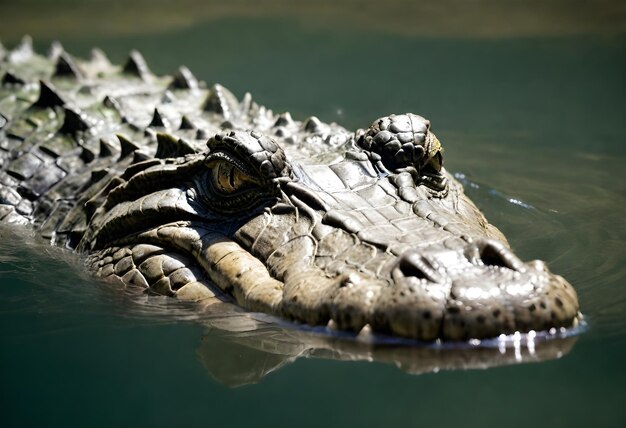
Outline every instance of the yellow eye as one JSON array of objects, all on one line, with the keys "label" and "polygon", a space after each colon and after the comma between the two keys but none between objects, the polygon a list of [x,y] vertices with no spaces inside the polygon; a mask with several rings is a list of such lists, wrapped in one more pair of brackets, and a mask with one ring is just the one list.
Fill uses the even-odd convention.
[{"label": "yellow eye", "polygon": [[213,180],[214,184],[219,191],[229,194],[234,192],[251,183],[256,183],[253,179],[230,162],[220,160],[215,162],[211,165],[213,168]]}]

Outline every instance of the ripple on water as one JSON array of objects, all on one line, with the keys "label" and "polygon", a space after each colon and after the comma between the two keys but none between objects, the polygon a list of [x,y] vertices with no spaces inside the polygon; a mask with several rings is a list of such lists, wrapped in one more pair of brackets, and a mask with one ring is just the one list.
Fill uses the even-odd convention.
[{"label": "ripple on water", "polygon": [[[513,171],[513,182],[507,172],[521,161],[517,153],[507,153],[510,157],[504,157],[493,160],[504,164],[485,181],[488,185],[476,180],[469,174],[458,173],[457,178],[463,182],[469,196],[485,213],[488,219],[502,230],[515,251],[523,260],[540,259],[546,261],[552,270],[568,279],[578,292],[582,309],[596,335],[622,335],[626,330],[626,224],[626,193],[623,182],[615,178],[620,177],[624,159],[563,153],[558,154],[559,162],[552,162],[557,156],[546,155],[544,160],[535,160],[526,164],[524,174]],[[494,188],[493,183],[501,183],[502,187]]]}]

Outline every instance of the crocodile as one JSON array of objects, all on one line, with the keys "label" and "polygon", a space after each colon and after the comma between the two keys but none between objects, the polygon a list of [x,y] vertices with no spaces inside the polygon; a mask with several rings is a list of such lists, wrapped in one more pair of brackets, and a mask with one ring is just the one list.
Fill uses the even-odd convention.
[{"label": "crocodile", "polygon": [[182,65],[173,75],[156,76],[138,51],[132,51],[124,65],[113,65],[102,51],[95,49],[87,60],[73,57],[55,42],[46,55],[36,53],[28,36],[11,51],[0,46],[0,222],[32,226],[45,240],[80,254],[89,272],[107,281],[155,293],[207,304],[229,301],[251,312],[261,312],[303,325],[326,326],[330,330],[395,337],[427,342],[463,341],[576,326],[582,319],[575,290],[564,278],[551,272],[543,261],[523,262],[514,254],[502,233],[488,222],[443,164],[443,149],[428,120],[414,113],[394,114],[376,119],[366,128],[350,131],[335,123],[325,123],[313,116],[301,121],[257,104],[247,92],[240,100],[220,84],[206,85]]}]

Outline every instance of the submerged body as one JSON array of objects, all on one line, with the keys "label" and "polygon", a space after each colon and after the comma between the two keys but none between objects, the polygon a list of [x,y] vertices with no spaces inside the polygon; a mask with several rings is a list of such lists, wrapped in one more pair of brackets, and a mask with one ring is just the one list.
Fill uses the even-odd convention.
[{"label": "submerged body", "polygon": [[410,113],[379,118],[367,129],[350,132],[335,124],[326,124],[313,117],[301,122],[293,120],[288,113],[277,115],[253,102],[248,94],[240,101],[219,84],[208,88],[183,67],[172,76],[158,77],[151,73],[139,53],[133,53],[123,67],[112,66],[99,51],[88,61],[75,60],[57,46],[47,58],[35,54],[27,41],[9,53],[0,47],[0,221],[34,225],[46,239],[84,254],[89,269],[99,277],[182,299],[232,301],[247,309],[276,315],[290,320],[357,332],[367,331],[428,341],[495,337],[501,334],[574,326],[581,319],[576,294],[570,284],[538,261],[524,263],[513,254],[501,233],[488,222],[442,165],[441,147],[426,119]]}]

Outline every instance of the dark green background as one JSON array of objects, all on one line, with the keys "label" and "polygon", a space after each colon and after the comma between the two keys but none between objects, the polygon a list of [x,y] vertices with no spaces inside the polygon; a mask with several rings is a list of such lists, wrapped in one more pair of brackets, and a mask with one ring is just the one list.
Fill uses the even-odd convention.
[{"label": "dark green background", "polygon": [[[86,277],[77,261],[2,229],[0,235],[0,426],[431,426],[626,426],[626,227],[626,42],[623,2],[602,1],[585,9],[580,2],[529,2],[530,11],[521,11],[519,2],[473,2],[472,14],[457,1],[440,2],[439,7],[402,10],[403,2],[321,2],[287,10],[282,2],[241,3],[241,9],[194,9],[194,1],[176,2],[49,2],[30,0],[18,3],[0,2],[0,41],[13,46],[25,31],[33,33],[37,49],[45,50],[52,39],[60,39],[68,51],[85,57],[97,45],[118,63],[132,47],[141,50],[153,71],[168,74],[184,63],[202,80],[221,83],[240,96],[248,90],[259,103],[302,119],[312,114],[351,128],[364,127],[380,115],[410,111],[429,117],[445,148],[446,168],[466,175],[476,186],[467,190],[490,220],[506,234],[513,248],[524,259],[541,258],[575,285],[590,327],[570,353],[557,361],[482,370],[449,372],[412,376],[386,364],[301,358],[264,378],[259,384],[230,389],[211,379],[195,354],[205,330],[198,323],[183,321],[158,308],[149,311],[124,297],[106,292]],[[376,10],[396,7],[398,14],[381,13],[377,25]],[[522,200],[530,209],[508,201]],[[152,8],[147,19],[142,8]],[[225,356],[236,362],[240,355]]]}]

